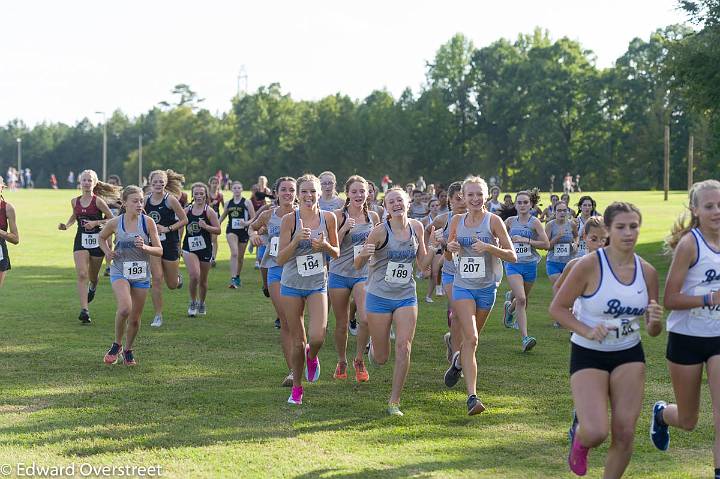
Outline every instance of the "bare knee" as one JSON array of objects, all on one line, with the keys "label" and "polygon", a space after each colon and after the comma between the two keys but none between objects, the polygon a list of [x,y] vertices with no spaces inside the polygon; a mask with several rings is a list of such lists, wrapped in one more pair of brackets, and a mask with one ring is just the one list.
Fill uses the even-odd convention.
[{"label": "bare knee", "polygon": [[515,299],[515,304],[516,308],[525,308],[527,305],[527,300],[526,296],[522,295],[524,296],[516,296]]},{"label": "bare knee", "polygon": [[153,275],[152,278],[152,287],[155,289],[159,289],[161,288],[164,281],[164,277],[162,273],[157,275]]},{"label": "bare knee", "polygon": [[131,311],[131,307],[128,305],[118,305],[117,313],[120,317],[124,318],[128,317]]},{"label": "bare knee", "polygon": [[608,428],[600,426],[589,426],[581,425],[580,427],[581,431],[582,443],[585,447],[591,448],[596,447],[603,443],[607,439],[608,435]]},{"label": "bare knee", "polygon": [[404,342],[398,342],[396,345],[396,356],[398,359],[401,358],[408,360],[410,356],[411,352],[411,344],[408,340]]},{"label": "bare knee", "polygon": [[82,282],[86,282],[89,281],[89,275],[87,271],[79,271],[77,274],[78,280]]},{"label": "bare knee", "polygon": [[631,449],[634,440],[635,430],[635,424],[633,423],[632,425],[626,424],[621,425],[613,428],[613,433],[612,438],[612,442],[623,449]]},{"label": "bare knee", "polygon": [[200,271],[190,271],[189,274],[190,280],[196,282],[198,282],[200,279]]},{"label": "bare knee", "polygon": [[469,336],[463,336],[462,340],[463,342],[463,346],[468,346],[472,347],[473,351],[477,349],[478,341],[478,335],[475,333]]}]

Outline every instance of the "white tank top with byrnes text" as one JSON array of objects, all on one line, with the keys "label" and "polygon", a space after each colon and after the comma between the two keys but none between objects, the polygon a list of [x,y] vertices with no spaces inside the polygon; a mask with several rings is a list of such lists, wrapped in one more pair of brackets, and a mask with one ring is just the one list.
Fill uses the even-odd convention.
[{"label": "white tank top with byrnes text", "polygon": [[645,313],[649,300],[649,295],[639,256],[634,255],[635,271],[632,282],[626,285],[618,279],[609,263],[604,249],[599,249],[596,253],[600,267],[600,282],[596,291],[590,295],[581,295],[578,299],[579,307],[577,313],[577,319],[592,329],[602,321],[611,330],[603,341],[590,340],[576,333],[572,334],[571,341],[580,346],[590,349],[608,352],[625,350],[636,346],[640,341],[640,323]]},{"label": "white tank top with byrnes text", "polygon": [[[694,237],[697,247],[697,261],[689,268],[681,289],[682,294],[693,296],[703,296],[714,291],[720,290],[720,251],[713,250],[707,243],[698,228],[693,228],[690,233]],[[667,319],[667,328],[669,332],[696,337],[720,337],[720,305],[698,307],[685,310],[672,310]]]}]

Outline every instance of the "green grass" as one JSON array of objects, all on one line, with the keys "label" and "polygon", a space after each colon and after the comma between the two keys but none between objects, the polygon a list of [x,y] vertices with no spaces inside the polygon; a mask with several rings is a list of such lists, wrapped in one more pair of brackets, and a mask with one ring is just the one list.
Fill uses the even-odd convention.
[{"label": "green grass", "polygon": [[[519,337],[501,326],[501,308],[497,306],[479,340],[479,393],[488,410],[477,418],[466,417],[463,387],[447,390],[441,381],[446,365],[442,335],[446,328],[444,299],[421,307],[410,372],[403,397],[404,419],[388,418],[383,413],[390,388],[392,366],[370,370],[371,382],[361,385],[331,379],[335,358],[331,315],[326,343],[320,354],[323,369],[320,382],[306,387],[305,405],[296,408],[285,404],[290,390],[278,386],[285,374],[272,307],[260,290],[259,274],[247,262],[241,290],[227,290],[229,252],[222,238],[218,267],[211,271],[207,318],[186,319],[187,290],[165,291],[166,323],[159,331],[148,327],[152,314],[149,298],[136,346],[139,368],[102,365],[102,356],[112,340],[115,305],[107,278],[103,278],[91,310],[95,323],[89,327],[80,326],[71,251],[73,232],[57,232],[56,224],[68,218],[70,192],[38,190],[5,194],[18,210],[22,245],[10,248],[13,267],[0,294],[1,314],[0,346],[0,463],[162,465],[164,477],[500,477],[504,478],[571,477],[566,465],[567,431],[572,403],[569,390],[567,333],[552,328],[547,312],[551,292],[542,266],[530,306],[530,330],[539,344],[529,355],[521,355]],[[648,412],[655,399],[673,399],[664,356],[666,333],[658,338],[643,337],[648,365],[645,406],[638,425],[634,456],[627,472],[628,477],[707,477],[712,469],[712,426],[709,396],[704,389],[699,427],[692,433],[674,431],[669,453],[656,452],[647,439]],[[616,198],[636,202],[645,214],[639,250],[665,276],[668,261],[660,254],[661,242],[686,197],[678,192],[665,203],[660,192],[596,193],[600,208]],[[589,477],[600,477],[607,445],[591,452]]]}]

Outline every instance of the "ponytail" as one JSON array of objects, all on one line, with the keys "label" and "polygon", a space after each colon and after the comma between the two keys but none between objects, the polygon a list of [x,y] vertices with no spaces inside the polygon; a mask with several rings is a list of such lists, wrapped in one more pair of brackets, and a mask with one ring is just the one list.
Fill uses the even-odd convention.
[{"label": "ponytail", "polygon": [[[699,219],[693,212],[693,208],[699,207],[699,194],[701,191],[714,190],[720,190],[720,181],[714,180],[705,180],[705,181],[694,183],[689,192],[689,197],[688,210],[682,213],[673,226],[670,234],[665,240],[665,252],[670,255],[675,249],[684,235],[688,233],[692,229],[700,226]],[[689,221],[686,225],[686,223],[689,216]]]}]

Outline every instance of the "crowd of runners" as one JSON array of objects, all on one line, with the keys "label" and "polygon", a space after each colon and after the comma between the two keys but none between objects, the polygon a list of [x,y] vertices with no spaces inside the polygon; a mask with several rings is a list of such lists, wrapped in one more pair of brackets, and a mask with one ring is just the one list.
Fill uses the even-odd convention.
[{"label": "crowd of runners", "polygon": [[[184,176],[171,170],[151,172],[147,189],[100,182],[92,169],[79,174],[81,195],[71,200],[71,215],[57,227],[65,231],[77,224],[73,247],[81,323],[92,324],[90,312],[104,258],[117,305],[113,343],[103,358],[106,364],[137,365],[133,348],[148,290],[156,312],[151,327],[163,326],[163,288],[182,289],[181,254],[188,279],[188,317],[208,315],[208,277],[215,263],[223,222],[231,256],[228,288],[240,288],[246,250],[255,248],[264,293],[273,304],[286,374],[280,383],[290,388],[288,403],[300,406],[306,399],[302,381],[317,382],[321,376],[319,353],[324,344],[330,308],[336,317],[334,335],[337,360],[332,378],[346,381],[351,370],[357,383],[371,380],[366,361],[378,367],[389,361],[394,340],[395,359],[387,414],[401,417],[400,399],[409,369],[418,313],[418,289],[428,303],[446,297],[448,326],[444,341],[448,363],[443,382],[450,389],[463,379],[467,394],[466,413],[475,416],[486,409],[477,392],[478,363],[476,357],[478,342],[504,277],[508,288],[503,303],[503,325],[519,334],[518,347],[524,354],[541,345],[530,333],[527,308],[542,258],[554,295],[548,310],[556,325],[571,331],[570,388],[575,405],[569,432],[569,468],[578,475],[586,475],[588,452],[610,438],[604,477],[621,477],[629,462],[644,395],[645,359],[639,331],[643,324],[650,337],[661,334],[665,309],[669,309],[667,359],[675,396],[673,404],[658,399],[652,411],[651,441],[660,451],[669,449],[669,426],[691,431],[698,421],[703,370],[707,373],[716,431],[720,428],[720,181],[697,182],[689,192],[689,212],[673,226],[665,246],[672,257],[661,305],[658,274],[651,264],[634,253],[643,218],[636,205],[615,201],[600,212],[594,198],[584,195],[572,204],[569,194],[552,195],[548,206],[542,209],[537,188],[504,195],[475,175],[447,186],[389,188],[379,202],[376,184],[354,174],[339,189],[333,172],[278,178],[271,186],[262,176],[246,200],[241,182],[231,183],[232,198],[226,202],[216,178],[190,185],[190,198],[183,193]],[[11,264],[7,246],[20,241],[14,208],[0,196],[0,287]],[[715,466],[720,468],[720,436],[713,447]],[[354,352],[347,344],[354,337]]]}]

